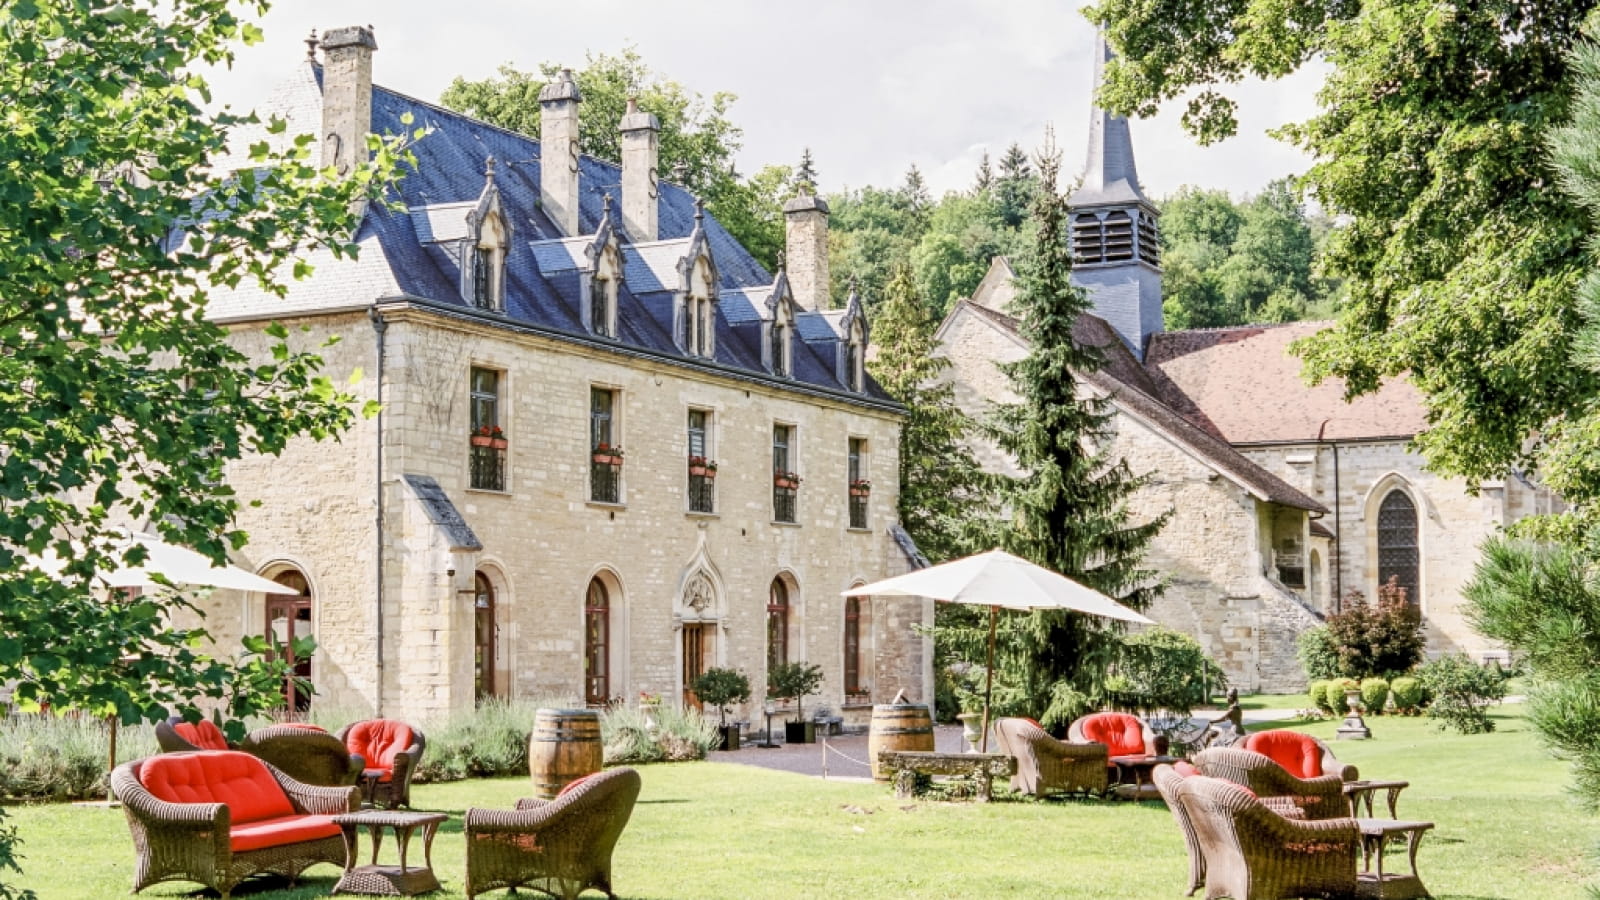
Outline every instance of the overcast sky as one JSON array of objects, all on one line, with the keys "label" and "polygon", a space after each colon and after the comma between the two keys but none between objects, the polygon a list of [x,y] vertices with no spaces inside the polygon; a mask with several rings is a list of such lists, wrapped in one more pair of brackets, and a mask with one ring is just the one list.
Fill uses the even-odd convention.
[{"label": "overcast sky", "polygon": [[[243,50],[235,69],[212,75],[217,99],[241,109],[255,105],[304,56],[307,31],[356,24],[372,25],[378,39],[374,80],[387,87],[434,102],[454,77],[488,78],[502,62],[528,70],[547,60],[580,68],[587,52],[615,52],[631,42],[653,68],[705,95],[723,89],[739,95],[729,115],[746,132],[738,166],[745,174],[771,162],[794,163],[806,145],[813,150],[823,190],[898,183],[909,164],[918,165],[936,193],[967,186],[985,148],[996,158],[1014,141],[1035,149],[1048,123],[1055,126],[1069,177],[1081,170],[1091,90],[1093,30],[1079,12],[1078,0],[818,0],[784,4],[745,0],[593,0],[530,3],[525,0],[389,0],[383,4],[350,0],[277,0],[264,22],[266,42]],[[1156,118],[1132,123],[1139,171],[1147,192],[1158,198],[1188,184],[1252,194],[1272,179],[1305,170],[1308,161],[1293,148],[1265,135],[1267,129],[1314,113],[1318,73],[1305,73],[1281,82],[1233,87],[1241,108],[1240,135],[1216,147],[1201,149],[1180,130],[1181,101],[1170,104]]]}]

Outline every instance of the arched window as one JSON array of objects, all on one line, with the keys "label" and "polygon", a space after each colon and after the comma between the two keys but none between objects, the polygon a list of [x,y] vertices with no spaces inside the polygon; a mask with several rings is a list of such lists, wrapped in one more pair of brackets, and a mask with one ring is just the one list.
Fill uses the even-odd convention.
[{"label": "arched window", "polygon": [[308,580],[301,572],[291,569],[273,576],[272,580],[297,593],[293,595],[279,594],[268,595],[266,602],[267,637],[271,657],[284,659],[290,668],[283,687],[285,710],[292,718],[309,711],[311,695],[307,688],[313,676],[311,655],[296,654],[295,641],[313,636],[312,596]]},{"label": "arched window", "polygon": [[861,666],[861,597],[850,597],[846,599],[845,610],[844,635],[844,668],[845,694],[850,695],[862,693],[860,674]]},{"label": "arched window", "polygon": [[790,603],[787,587],[781,578],[775,578],[771,584],[767,609],[767,663],[769,671],[779,665],[788,661],[788,634]]},{"label": "arched window", "polygon": [[491,584],[483,572],[477,572],[474,581],[474,600],[475,620],[474,643],[474,675],[475,699],[479,702],[496,694],[495,677],[495,595]]},{"label": "arched window", "polygon": [[1405,589],[1408,603],[1414,606],[1421,604],[1418,591],[1420,562],[1417,513],[1415,504],[1407,493],[1397,488],[1385,496],[1379,508],[1377,523],[1378,584],[1386,584],[1391,577],[1396,578],[1399,586]]},{"label": "arched window", "polygon": [[609,591],[598,576],[589,583],[585,603],[585,649],[584,654],[585,676],[585,700],[589,706],[602,706],[610,701],[609,673],[610,617]]}]

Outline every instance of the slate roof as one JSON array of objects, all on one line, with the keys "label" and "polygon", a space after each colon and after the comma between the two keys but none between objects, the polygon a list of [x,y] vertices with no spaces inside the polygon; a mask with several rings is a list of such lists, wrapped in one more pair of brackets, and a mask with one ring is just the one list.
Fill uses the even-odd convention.
[{"label": "slate roof", "polygon": [[[291,285],[286,299],[246,287],[214,298],[209,313],[219,320],[250,320],[364,306],[379,301],[425,301],[425,305],[470,308],[461,295],[457,242],[465,233],[465,219],[484,191],[487,160],[493,155],[501,212],[512,233],[505,260],[505,324],[593,343],[580,318],[577,265],[584,265],[582,237],[563,235],[539,205],[540,142],[374,84],[372,95],[372,132],[402,135],[423,127],[428,133],[412,146],[418,165],[395,186],[396,209],[374,204],[366,213],[354,237],[361,250],[358,260],[335,260],[330,253],[313,254],[314,277]],[[664,180],[659,186],[659,241],[632,246],[614,210],[612,221],[623,243],[623,278],[617,301],[621,349],[674,359],[686,366],[725,370],[761,380],[895,409],[900,407],[870,380],[862,394],[850,391],[836,379],[835,336],[825,322],[800,324],[791,378],[774,378],[762,368],[759,327],[733,325],[751,320],[748,300],[775,280],[710,214],[703,218],[705,238],[731,309],[717,319],[716,358],[708,363],[679,352],[672,339],[670,292],[678,286],[677,266],[696,227],[694,195]],[[259,127],[236,134],[235,147],[262,139],[280,145],[297,133],[321,133],[321,66],[305,61],[258,112],[287,118],[291,126],[284,135],[270,135]],[[579,232],[592,236],[600,224],[605,193],[620,197],[620,166],[582,155],[579,165]],[[219,159],[217,168],[246,164],[247,156]]]},{"label": "slate roof", "polygon": [[1249,326],[1152,334],[1146,351],[1146,365],[1164,386],[1160,396],[1180,411],[1233,444],[1306,443],[1319,439],[1348,440],[1410,437],[1427,428],[1427,416],[1420,392],[1404,377],[1388,380],[1378,391],[1345,402],[1343,381],[1332,378],[1312,388],[1301,378],[1302,360],[1287,349],[1293,341],[1332,326],[1330,322],[1304,322],[1281,325]]},{"label": "slate roof", "polygon": [[[1262,500],[1319,513],[1328,512],[1324,506],[1299,490],[1241,455],[1226,441],[1194,423],[1167,404],[1156,393],[1160,386],[1136,359],[1111,326],[1099,317],[1085,312],[1074,325],[1074,338],[1081,343],[1103,348],[1105,365],[1094,373],[1080,373],[1084,380],[1103,391],[1125,410],[1186,447],[1204,462]],[[963,306],[1024,342],[1017,319],[970,301],[962,301]]]},{"label": "slate roof", "polygon": [[[1097,98],[1092,105],[1087,159],[1080,185],[1067,201],[1071,208],[1107,205],[1150,204],[1140,186],[1132,146],[1129,124],[1126,118],[1110,114],[1100,107]],[[1104,67],[1114,56],[1102,31],[1096,38],[1094,84],[1097,95],[1104,82]]]}]

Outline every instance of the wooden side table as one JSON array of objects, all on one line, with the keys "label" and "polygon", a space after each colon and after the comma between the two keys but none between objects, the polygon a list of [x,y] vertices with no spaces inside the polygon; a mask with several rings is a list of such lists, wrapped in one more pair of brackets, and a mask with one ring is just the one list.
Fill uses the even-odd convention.
[{"label": "wooden side table", "polygon": [[[1421,881],[1416,869],[1417,848],[1424,833],[1435,826],[1432,822],[1363,818],[1356,818],[1356,822],[1362,837],[1363,870],[1357,875],[1357,897],[1378,900],[1413,900],[1432,897]],[[1384,866],[1385,850],[1391,840],[1404,837],[1410,870],[1406,873],[1386,872]]]},{"label": "wooden side table", "polygon": [[[345,870],[332,892],[392,896],[411,896],[439,889],[441,885],[431,868],[431,844],[438,827],[449,818],[446,814],[438,813],[388,811],[371,809],[331,817],[342,830],[346,851]],[[399,848],[400,865],[378,865],[377,860],[384,829],[393,829]],[[420,828],[424,839],[424,863],[421,867],[407,864],[408,845],[413,833]],[[371,864],[358,867],[357,830],[363,827],[367,829],[372,845]]]},{"label": "wooden side table", "polygon": [[1378,790],[1387,790],[1387,804],[1391,819],[1397,818],[1396,808],[1398,796],[1402,790],[1409,786],[1409,782],[1402,780],[1357,780],[1344,783],[1342,789],[1349,802],[1351,817],[1361,817],[1363,808],[1367,817],[1373,817],[1374,796]]},{"label": "wooden side table", "polygon": [[1129,784],[1128,778],[1131,774],[1133,790],[1126,799],[1142,799],[1145,794],[1144,788],[1151,783],[1151,774],[1157,765],[1174,763],[1180,758],[1166,755],[1127,755],[1110,757],[1108,762],[1116,768],[1118,787]]}]

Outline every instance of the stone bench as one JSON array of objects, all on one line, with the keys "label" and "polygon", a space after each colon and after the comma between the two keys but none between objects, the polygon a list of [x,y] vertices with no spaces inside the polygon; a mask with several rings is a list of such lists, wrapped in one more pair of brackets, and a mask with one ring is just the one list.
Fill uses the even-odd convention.
[{"label": "stone bench", "polygon": [[976,782],[978,802],[988,802],[992,797],[991,779],[996,776],[1011,777],[1018,771],[1016,759],[1008,755],[882,750],[878,756],[880,768],[892,773],[897,798],[909,798],[914,794],[917,775],[945,775],[970,777]]}]

